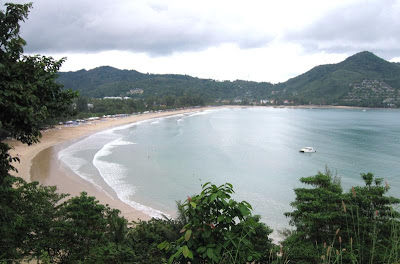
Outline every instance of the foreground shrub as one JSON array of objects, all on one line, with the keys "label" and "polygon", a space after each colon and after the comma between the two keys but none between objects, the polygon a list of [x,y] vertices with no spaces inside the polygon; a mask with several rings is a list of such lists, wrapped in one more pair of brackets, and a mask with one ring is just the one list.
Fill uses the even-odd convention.
[{"label": "foreground shrub", "polygon": [[[244,263],[247,261],[254,261],[262,258],[264,252],[272,248],[272,242],[268,239],[268,235],[273,231],[259,221],[260,218],[251,216],[252,206],[246,202],[237,202],[230,197],[234,193],[232,185],[228,183],[217,187],[207,182],[203,187],[201,194],[190,197],[180,206],[181,216],[185,224],[181,231],[182,236],[173,243],[165,241],[159,245],[159,249],[164,249],[170,253],[168,263]],[[253,239],[263,245],[263,250],[259,253],[253,243]]]},{"label": "foreground shrub", "polygon": [[285,253],[291,261],[298,263],[394,263],[399,261],[400,253],[400,231],[400,214],[393,208],[400,203],[400,199],[384,196],[389,189],[389,185],[382,186],[383,179],[375,178],[372,173],[360,174],[365,183],[364,187],[354,187],[347,193],[343,193],[339,179],[328,170],[324,173],[320,172],[314,176],[300,179],[302,182],[314,188],[295,188],[296,201],[291,204],[296,210],[285,215],[290,217],[290,223],[296,229],[289,234],[283,242]]},{"label": "foreground shrub", "polygon": [[178,239],[180,234],[179,232],[183,226],[179,221],[168,219],[156,219],[154,218],[148,221],[142,221],[134,222],[132,228],[130,228],[127,236],[126,243],[133,251],[134,253],[131,257],[131,261],[134,263],[165,263],[168,257],[165,251],[158,249],[157,245],[164,241],[174,241]]}]

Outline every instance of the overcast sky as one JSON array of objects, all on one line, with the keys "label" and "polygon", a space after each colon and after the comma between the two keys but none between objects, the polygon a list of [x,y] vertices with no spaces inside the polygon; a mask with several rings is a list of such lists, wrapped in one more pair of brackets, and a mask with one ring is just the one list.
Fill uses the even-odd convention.
[{"label": "overcast sky", "polygon": [[[368,50],[389,61],[400,61],[400,0],[331,0],[281,0],[277,1],[261,0],[236,1],[206,0],[164,0],[34,0],[33,7],[26,22],[22,27],[22,37],[29,43],[25,48],[26,53],[52,56],[56,58],[67,57],[67,61],[63,64],[62,71],[88,70],[103,65],[108,65],[123,69],[133,69],[141,72],[186,74],[199,77],[226,80],[244,79],[258,81],[283,82],[321,64],[336,63],[357,52]],[[24,1],[10,1],[18,4]]]}]

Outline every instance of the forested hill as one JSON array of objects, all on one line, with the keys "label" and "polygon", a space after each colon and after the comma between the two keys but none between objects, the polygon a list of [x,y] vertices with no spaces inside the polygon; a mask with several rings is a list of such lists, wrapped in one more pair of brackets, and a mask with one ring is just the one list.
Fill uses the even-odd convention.
[{"label": "forested hill", "polygon": [[150,96],[163,97],[169,95],[176,96],[180,96],[184,94],[194,94],[199,95],[208,100],[244,98],[253,99],[263,98],[269,94],[273,86],[271,83],[261,83],[245,81],[224,81],[222,82],[209,79],[203,79],[192,77],[187,75],[157,74],[145,74],[132,70],[121,70],[107,66],[103,66],[88,71],[82,70],[75,72],[60,72],[58,81],[66,87],[64,88],[80,91],[80,95],[91,97],[118,96],[126,96],[138,98],[145,98]]},{"label": "forested hill", "polygon": [[179,96],[186,94],[199,95],[208,101],[241,99],[254,100],[264,100],[269,103],[276,104],[330,104],[387,107],[400,107],[400,64],[386,61],[369,52],[365,51],[356,54],[337,64],[322,65],[314,68],[307,72],[285,82],[273,85],[267,82],[260,83],[247,81],[217,81],[209,79],[201,79],[185,75],[157,74],[145,74],[132,70],[121,70],[106,66],[93,69],[88,71],[82,70],[75,72],[61,72],[58,81],[68,89],[79,90],[81,95],[91,97],[118,96],[127,96],[137,98],[146,98],[150,96],[163,97],[168,95]]},{"label": "forested hill", "polygon": [[280,84],[275,85],[274,90],[279,91],[281,97],[296,101],[300,104],[305,104],[310,102],[325,104],[358,105],[367,106],[385,106],[393,104],[400,106],[398,99],[399,95],[400,81],[400,63],[392,63],[380,58],[368,51],[364,51],[356,54],[337,64],[333,64],[317,66],[305,73]]}]

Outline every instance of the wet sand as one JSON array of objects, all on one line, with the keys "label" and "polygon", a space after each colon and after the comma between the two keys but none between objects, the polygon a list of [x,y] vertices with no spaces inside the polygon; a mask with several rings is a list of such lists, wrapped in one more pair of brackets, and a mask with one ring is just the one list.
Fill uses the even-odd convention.
[{"label": "wet sand", "polygon": [[107,204],[112,208],[119,209],[122,213],[122,215],[130,221],[139,219],[144,220],[150,220],[149,216],[141,212],[136,210],[118,199],[114,191],[110,188],[104,191],[99,189],[87,181],[78,176],[68,168],[68,167],[58,160],[57,155],[63,148],[71,144],[62,144],[45,149],[33,158],[31,169],[31,180],[40,182],[42,185],[51,186],[56,185],[60,193],[67,193],[73,196],[77,196],[82,192],[86,192],[91,196],[95,196],[100,203]]}]

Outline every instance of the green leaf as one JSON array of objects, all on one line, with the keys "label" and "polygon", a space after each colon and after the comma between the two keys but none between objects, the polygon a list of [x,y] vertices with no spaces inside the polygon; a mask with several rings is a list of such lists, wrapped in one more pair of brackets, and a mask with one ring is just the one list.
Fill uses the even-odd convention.
[{"label": "green leaf", "polygon": [[166,241],[163,242],[157,245],[157,248],[161,250],[165,248],[166,248],[169,243]]},{"label": "green leaf", "polygon": [[195,204],[197,203],[191,202],[190,201],[190,205],[194,208],[196,208],[197,205]]},{"label": "green leaf", "polygon": [[208,258],[212,259],[214,254],[213,249],[212,248],[208,248],[207,250],[207,254]]},{"label": "green leaf", "polygon": [[189,255],[190,251],[186,245],[184,246],[182,251],[185,258],[187,258]]},{"label": "green leaf", "polygon": [[168,261],[169,264],[173,263],[175,256],[175,254],[174,254],[172,255],[171,255]]},{"label": "green leaf", "polygon": [[213,202],[216,198],[218,195],[219,194],[215,193],[211,195],[210,202]]},{"label": "green leaf", "polygon": [[207,248],[204,246],[200,246],[196,251],[199,253],[201,253],[205,252]]},{"label": "green leaf", "polygon": [[224,215],[220,215],[219,217],[218,215],[217,221],[220,222],[224,220],[225,218],[225,216]]},{"label": "green leaf", "polygon": [[188,258],[189,257],[191,259],[193,259],[193,255],[192,251],[189,250]]},{"label": "green leaf", "polygon": [[240,211],[243,216],[251,215],[250,214],[250,210],[245,206],[244,205],[240,205],[239,208]]},{"label": "green leaf", "polygon": [[215,254],[214,254],[212,258],[215,263],[219,263],[219,259],[220,260],[218,256]]},{"label": "green leaf", "polygon": [[186,242],[187,241],[191,238],[192,232],[192,230],[187,230],[184,237],[185,237]]}]

